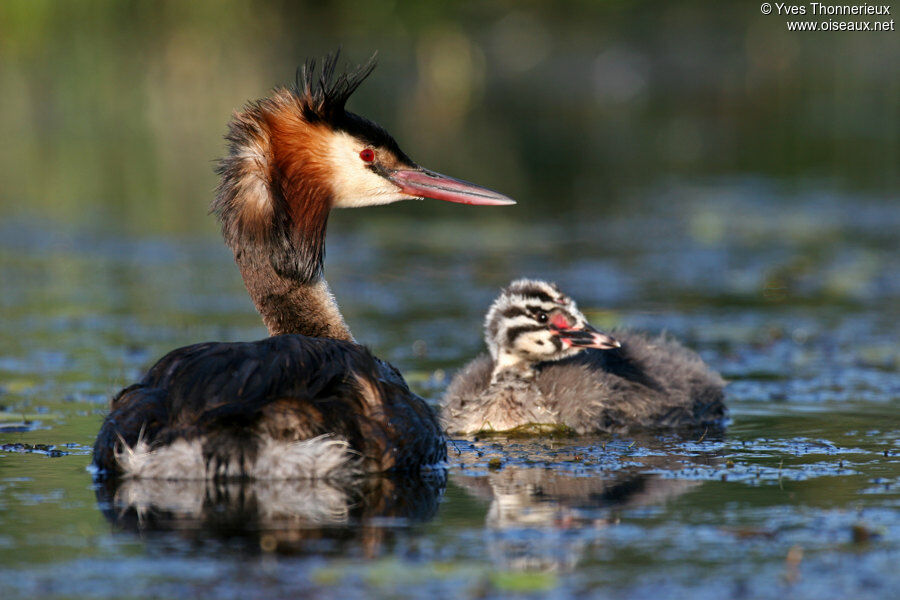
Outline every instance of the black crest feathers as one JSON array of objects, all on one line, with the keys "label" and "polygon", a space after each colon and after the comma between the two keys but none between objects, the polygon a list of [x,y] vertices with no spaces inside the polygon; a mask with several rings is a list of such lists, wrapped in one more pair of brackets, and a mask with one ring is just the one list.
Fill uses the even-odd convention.
[{"label": "black crest feathers", "polygon": [[300,103],[305,118],[312,123],[319,120],[332,121],[338,119],[344,114],[346,102],[363,81],[369,76],[376,66],[376,54],[363,64],[343,73],[335,74],[340,53],[340,49],[324,57],[321,70],[317,69],[316,59],[308,59],[297,71],[295,84],[291,91]]}]

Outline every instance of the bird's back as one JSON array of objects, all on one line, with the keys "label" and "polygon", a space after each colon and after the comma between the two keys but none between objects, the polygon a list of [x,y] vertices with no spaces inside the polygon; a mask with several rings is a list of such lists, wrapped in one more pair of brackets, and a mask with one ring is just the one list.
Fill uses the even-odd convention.
[{"label": "bird's back", "polygon": [[546,397],[551,398],[562,422],[580,433],[591,431],[623,432],[627,430],[696,427],[721,424],[725,416],[724,395],[725,381],[707,366],[697,354],[664,335],[653,337],[626,331],[615,331],[614,336],[623,345],[619,349],[601,351],[589,350],[567,360],[544,364],[535,382]]},{"label": "bird's back", "polygon": [[410,391],[394,368],[376,359],[368,350],[351,342],[286,334],[250,343],[204,343],[177,349],[159,360],[138,384],[127,387],[111,400],[111,412],[104,422],[94,447],[94,463],[101,473],[165,479],[224,477],[286,478],[326,476],[355,471],[413,470],[445,459],[444,440],[431,407]]},{"label": "bird's back", "polygon": [[[720,425],[725,417],[724,394],[725,381],[703,362],[697,354],[665,336],[652,337],[625,331],[618,331],[613,334],[623,347],[613,350],[586,350],[571,358],[537,365],[537,373],[527,391],[517,396],[522,403],[539,403],[555,416],[555,422],[579,433],[600,432],[624,432],[628,430],[696,427]],[[492,362],[489,356],[484,355],[470,362],[452,381],[444,398],[442,419],[449,432],[472,432],[471,423],[482,422],[480,413],[485,412],[493,397],[491,381]]]}]

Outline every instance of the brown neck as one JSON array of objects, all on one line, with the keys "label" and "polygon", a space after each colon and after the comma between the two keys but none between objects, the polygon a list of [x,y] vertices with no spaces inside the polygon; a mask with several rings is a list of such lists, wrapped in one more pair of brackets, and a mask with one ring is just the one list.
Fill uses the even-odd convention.
[{"label": "brown neck", "polygon": [[248,291],[268,330],[270,335],[299,334],[314,337],[323,337],[353,341],[352,336],[324,279],[318,278],[312,281],[304,281],[277,273],[268,260],[255,260],[246,252],[235,252],[235,258]]},{"label": "brown neck", "polygon": [[322,276],[325,234],[331,203],[331,189],[323,183],[328,180],[321,158],[328,151],[323,145],[324,125],[309,123],[302,114],[296,97],[282,89],[268,99],[250,105],[232,120],[228,135],[229,153],[220,163],[218,170],[222,177],[212,209],[219,219],[226,243],[232,250],[248,291],[271,335],[293,334],[349,340],[353,339]]}]

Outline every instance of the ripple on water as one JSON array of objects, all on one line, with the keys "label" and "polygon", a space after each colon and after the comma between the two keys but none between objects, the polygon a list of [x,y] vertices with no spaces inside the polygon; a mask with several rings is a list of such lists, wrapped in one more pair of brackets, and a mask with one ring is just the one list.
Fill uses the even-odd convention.
[{"label": "ripple on water", "polygon": [[[219,240],[132,239],[84,233],[65,235],[0,223],[0,267],[4,275],[0,306],[11,318],[0,321],[0,582],[5,597],[208,597],[223,598],[317,596],[419,597],[540,595],[703,599],[724,597],[885,598],[900,586],[900,431],[894,423],[900,390],[897,303],[900,281],[885,255],[867,250],[891,247],[897,216],[850,199],[821,211],[813,199],[765,199],[758,188],[729,195],[713,189],[675,190],[678,207],[563,223],[510,225],[505,236],[494,235],[495,224],[441,222],[439,227],[399,218],[353,224],[357,231],[329,236],[332,284],[355,331],[381,355],[394,359],[416,389],[436,400],[454,371],[481,350],[481,315],[501,284],[520,274],[555,278],[601,324],[669,332],[694,348],[727,378],[731,422],[725,431],[578,438],[457,440],[451,445],[448,481],[427,488],[383,482],[355,486],[220,487],[200,485],[92,489],[85,466],[108,397],[172,347],[207,339],[250,339],[265,335]],[[811,210],[823,218],[816,228],[808,224]]]}]

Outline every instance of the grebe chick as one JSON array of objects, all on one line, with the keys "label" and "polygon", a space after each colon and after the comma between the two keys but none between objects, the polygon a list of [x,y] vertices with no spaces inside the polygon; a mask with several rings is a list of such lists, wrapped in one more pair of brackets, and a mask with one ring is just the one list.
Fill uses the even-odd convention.
[{"label": "grebe chick", "polygon": [[512,282],[491,305],[484,323],[485,340],[490,353],[474,359],[454,377],[443,399],[442,421],[449,433],[458,434],[513,430],[538,432],[563,427],[580,434],[595,432],[625,432],[629,430],[720,425],[724,418],[724,380],[705,365],[698,355],[665,336],[652,337],[628,331],[616,331],[613,338],[592,328],[573,300],[549,282],[523,279]]},{"label": "grebe chick", "polygon": [[252,343],[203,343],[174,350],[157,362],[139,383],[123,389],[113,399],[94,446],[93,463],[99,477],[120,476],[153,479],[208,479],[231,478],[276,479],[327,477],[362,472],[419,470],[446,458],[445,440],[434,411],[408,388],[398,371],[355,342],[323,277],[324,239],[330,209],[385,204],[402,200],[430,198],[470,204],[493,205],[513,204],[512,200],[487,189],[431,172],[415,164],[383,128],[344,109],[347,99],[374,68],[374,60],[347,74],[336,75],[337,53],[327,58],[319,74],[311,60],[299,71],[296,85],[248,105],[234,116],[228,131],[229,155],[220,162],[221,183],[212,206],[251,297],[272,337]]}]

